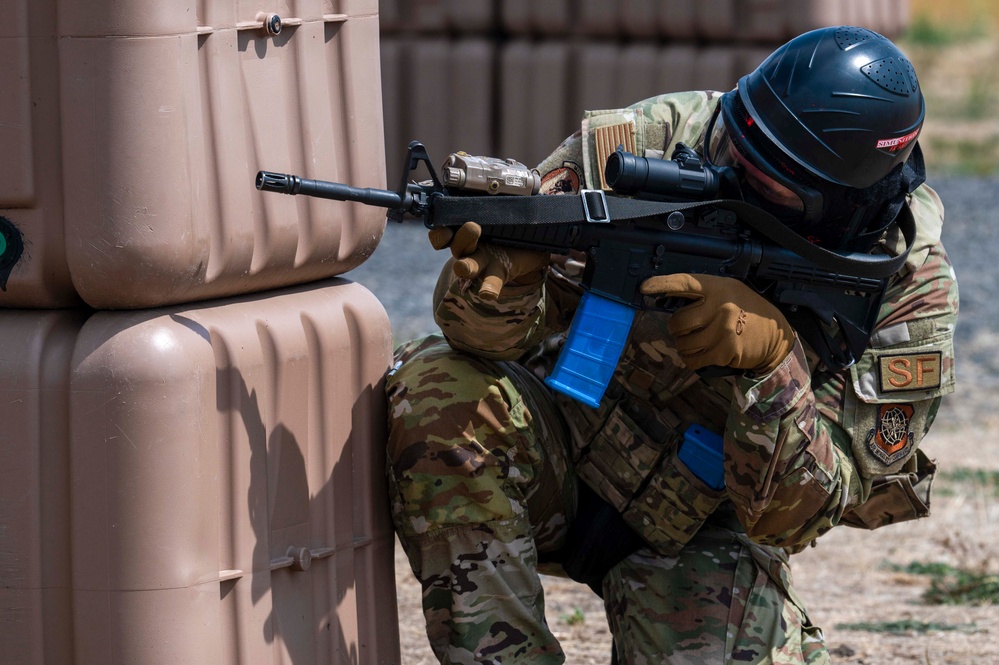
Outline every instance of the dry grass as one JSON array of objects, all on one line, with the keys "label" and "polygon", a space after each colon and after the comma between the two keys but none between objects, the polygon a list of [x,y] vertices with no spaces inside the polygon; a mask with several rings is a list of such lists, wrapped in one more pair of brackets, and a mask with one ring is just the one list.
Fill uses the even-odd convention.
[{"label": "dry grass", "polygon": [[999,3],[989,2],[985,8],[971,9],[974,3],[970,0],[933,3],[937,7],[952,7],[956,10],[948,23],[931,23],[918,18],[906,37],[898,42],[915,65],[927,102],[927,118],[920,141],[930,168],[935,171],[972,175],[991,175],[999,171],[999,31],[994,17],[999,15]]}]

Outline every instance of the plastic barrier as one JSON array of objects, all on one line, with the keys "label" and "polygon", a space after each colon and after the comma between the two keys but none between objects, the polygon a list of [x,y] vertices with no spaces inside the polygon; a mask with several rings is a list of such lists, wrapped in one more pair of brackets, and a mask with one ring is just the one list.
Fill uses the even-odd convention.
[{"label": "plastic barrier", "polygon": [[0,518],[0,665],[31,665],[47,663],[165,665],[180,663],[399,663],[393,565],[394,540],[384,484],[384,375],[391,361],[391,336],[386,314],[374,296],[358,284],[336,279],[307,286],[201,304],[132,312],[0,311],[4,381],[0,388]]},{"label": "plastic barrier", "polygon": [[148,0],[123,0],[113,3],[61,0],[53,5],[16,0],[11,27],[0,33],[0,54],[15,64],[0,75],[5,94],[0,106],[0,140],[13,147],[0,172],[0,214],[23,233],[26,249],[0,298],[1,307],[59,307],[76,305],[81,299],[94,308],[142,308],[263,290],[333,276],[360,264],[374,249],[384,228],[384,215],[360,206],[298,201],[256,193],[252,181],[258,168],[294,172],[367,186],[384,186],[384,156],[379,75],[377,3],[372,0],[337,3],[350,13],[339,13],[329,0],[302,0],[289,15],[260,13],[257,4],[209,1],[179,6]]},{"label": "plastic barrier", "polygon": [[848,24],[860,25],[892,37],[898,36],[908,23],[909,0],[622,0],[615,2],[600,0],[418,0],[412,1],[390,0],[381,4],[386,33],[451,35],[474,34],[478,35],[499,34],[511,37],[563,38],[572,35],[604,39],[664,39],[709,42],[781,43],[802,32],[829,25]]}]

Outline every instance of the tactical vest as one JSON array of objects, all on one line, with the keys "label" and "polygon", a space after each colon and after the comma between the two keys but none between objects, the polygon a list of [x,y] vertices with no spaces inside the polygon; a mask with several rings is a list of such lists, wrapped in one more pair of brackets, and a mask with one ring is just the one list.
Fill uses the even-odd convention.
[{"label": "tactical vest", "polygon": [[[702,380],[681,362],[666,328],[668,315],[650,309],[637,313],[628,343],[600,406],[596,410],[557,393],[556,399],[570,429],[576,472],[596,493],[618,510],[632,529],[657,550],[666,555],[677,554],[724,499],[724,491],[714,491],[697,478],[676,457],[685,430],[694,423],[717,433],[723,432],[732,389],[730,379]],[[699,140],[713,104],[704,104],[705,95],[698,95],[700,109],[691,115],[686,125],[700,131],[693,136],[674,135],[669,113],[660,116],[646,108],[588,112],[583,121],[583,178],[588,188],[606,189],[602,172],[608,155],[620,145],[633,154],[661,157],[671,151],[677,137],[689,144]],[[556,355],[554,348],[544,362],[550,370]]]},{"label": "tactical vest", "polygon": [[[621,513],[626,522],[651,546],[668,557],[676,554],[725,500],[725,491],[713,490],[687,469],[677,456],[686,429],[694,424],[723,435],[735,385],[732,378],[704,379],[687,369],[677,354],[666,326],[669,315],[655,310],[651,307],[637,314],[627,346],[599,408],[593,409],[558,393],[555,398],[572,434],[572,455],[578,477]],[[689,93],[681,97],[680,111],[645,103],[626,109],[586,113],[582,125],[583,163],[582,181],[591,189],[607,189],[602,172],[607,157],[620,145],[630,152],[649,157],[668,157],[679,140],[698,149],[715,104],[710,93]],[[890,467],[868,468],[863,451],[854,451],[871,498],[842,517],[845,524],[870,528],[927,515],[934,466],[919,450]],[[884,340],[873,339],[872,348],[851,372],[860,398],[846,418],[866,429],[883,396],[863,390],[857,374],[864,375]],[[548,343],[541,357],[549,372],[554,365],[559,345]],[[949,337],[933,342],[946,358],[954,358]],[[818,358],[805,345],[810,369],[818,367]],[[948,385],[940,385],[934,396],[952,391],[953,374]],[[921,414],[921,428],[933,414]],[[921,262],[927,253],[917,254],[912,258]]]}]

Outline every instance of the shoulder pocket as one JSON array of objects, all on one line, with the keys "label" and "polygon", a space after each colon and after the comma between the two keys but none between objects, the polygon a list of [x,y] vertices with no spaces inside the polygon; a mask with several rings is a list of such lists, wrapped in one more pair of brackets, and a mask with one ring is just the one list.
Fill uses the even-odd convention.
[{"label": "shoulder pocket", "polygon": [[935,415],[940,397],[954,391],[953,335],[948,332],[921,340],[909,340],[889,346],[869,348],[850,371],[854,391],[857,397],[852,424],[854,461],[864,477],[870,479],[897,473],[911,456]]},{"label": "shoulder pocket", "polygon": [[587,187],[593,189],[609,189],[604,176],[604,170],[608,157],[621,145],[625,151],[636,155],[662,157],[664,142],[671,132],[669,126],[665,121],[655,120],[646,115],[641,108],[628,108],[626,109],[589,111],[584,116],[582,123],[583,163],[584,175]]},{"label": "shoulder pocket", "polygon": [[880,403],[893,401],[926,399],[953,393],[955,385],[953,339],[950,331],[922,340],[910,340],[889,346],[869,348],[857,363],[850,368],[852,382],[859,398],[866,403]]}]

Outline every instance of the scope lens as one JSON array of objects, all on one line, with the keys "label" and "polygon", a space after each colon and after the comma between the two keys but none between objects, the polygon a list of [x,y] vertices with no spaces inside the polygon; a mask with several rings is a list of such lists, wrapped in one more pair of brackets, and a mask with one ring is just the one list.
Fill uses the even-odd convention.
[{"label": "scope lens", "polygon": [[642,191],[648,177],[648,165],[647,160],[639,158],[622,150],[618,150],[609,156],[604,173],[606,182],[614,191],[624,194],[632,194]]},{"label": "scope lens", "polygon": [[621,176],[622,166],[621,164],[622,158],[620,153],[616,152],[609,156],[605,168],[605,180],[612,188],[616,185]]}]

